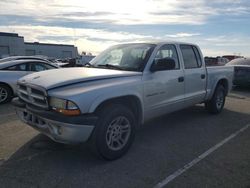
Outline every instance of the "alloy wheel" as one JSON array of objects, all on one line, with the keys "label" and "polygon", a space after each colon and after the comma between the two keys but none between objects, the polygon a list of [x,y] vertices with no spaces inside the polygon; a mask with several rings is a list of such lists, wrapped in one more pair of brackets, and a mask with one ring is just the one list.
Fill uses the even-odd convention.
[{"label": "alloy wheel", "polygon": [[128,141],[129,137],[131,133],[131,126],[129,121],[127,118],[123,116],[118,116],[120,117],[117,117],[113,120],[111,122],[108,127],[106,134],[106,142],[108,147],[112,150],[116,151],[121,149],[125,146]]},{"label": "alloy wheel", "polygon": [[1,87],[0,88],[0,103],[5,101],[8,97],[8,93],[6,89]]},{"label": "alloy wheel", "polygon": [[223,105],[224,101],[224,95],[223,91],[219,91],[216,98],[216,105],[217,109],[221,109]]}]

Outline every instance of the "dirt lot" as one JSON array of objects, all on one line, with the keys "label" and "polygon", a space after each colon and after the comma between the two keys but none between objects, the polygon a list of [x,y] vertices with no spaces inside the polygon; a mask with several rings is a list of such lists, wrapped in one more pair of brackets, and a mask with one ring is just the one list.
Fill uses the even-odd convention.
[{"label": "dirt lot", "polygon": [[0,106],[0,187],[89,187],[94,187],[98,188],[105,187],[137,187],[139,188],[160,186],[171,187],[243,187],[250,188],[250,90],[244,89],[235,89],[227,99],[224,111],[219,115],[210,115],[204,109],[203,105],[199,105],[158,118],[148,123],[138,132],[134,143],[127,155],[120,159],[112,162],[102,161],[89,152],[86,146],[68,146],[55,143],[18,120],[11,105],[8,104]]}]

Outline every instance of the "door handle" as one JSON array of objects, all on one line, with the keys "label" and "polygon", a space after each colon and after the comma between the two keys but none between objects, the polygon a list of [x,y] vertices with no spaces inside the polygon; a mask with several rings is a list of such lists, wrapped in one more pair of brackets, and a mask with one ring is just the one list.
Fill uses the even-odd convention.
[{"label": "door handle", "polygon": [[202,74],[201,77],[201,79],[205,79],[205,74]]},{"label": "door handle", "polygon": [[179,77],[178,80],[178,82],[183,82],[184,81],[184,77]]}]

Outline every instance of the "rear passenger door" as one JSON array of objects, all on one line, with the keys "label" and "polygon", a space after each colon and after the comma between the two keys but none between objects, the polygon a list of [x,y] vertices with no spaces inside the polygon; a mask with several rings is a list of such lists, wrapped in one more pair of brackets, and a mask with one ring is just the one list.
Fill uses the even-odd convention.
[{"label": "rear passenger door", "polygon": [[180,45],[181,52],[182,54],[184,67],[185,91],[185,102],[186,106],[192,105],[196,103],[202,102],[204,100],[206,93],[206,71],[205,67],[202,63],[202,60],[199,52],[197,48],[197,47],[190,45]]}]

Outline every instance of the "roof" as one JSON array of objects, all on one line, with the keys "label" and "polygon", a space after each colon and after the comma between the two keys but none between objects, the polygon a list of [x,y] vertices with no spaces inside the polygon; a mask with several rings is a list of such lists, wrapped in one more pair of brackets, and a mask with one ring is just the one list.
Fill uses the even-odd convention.
[{"label": "roof", "polygon": [[[158,40],[154,40],[152,41],[139,42],[133,43],[134,42],[130,43],[121,43],[121,45],[124,44],[153,44],[157,45],[172,44],[177,44],[190,45],[194,45],[198,46],[196,44],[192,43],[185,42],[175,41],[167,41],[161,40],[163,41]],[[118,45],[120,45],[119,43]]]},{"label": "roof", "polygon": [[0,58],[0,63],[3,62],[17,60],[27,60],[31,59],[36,60],[41,60],[48,61],[46,57],[44,56],[45,57],[41,56],[12,56],[8,57],[5,58],[1,59]]},{"label": "roof", "polygon": [[246,66],[250,66],[250,58],[237,58],[233,60],[232,60],[227,64],[230,65],[237,65],[235,66],[241,65]]},{"label": "roof", "polygon": [[3,62],[0,63],[0,69],[6,68],[7,67],[16,65],[24,63],[28,63],[37,62],[46,63],[56,67],[58,66],[52,64],[45,60],[30,59],[28,60],[18,60]]},{"label": "roof", "polygon": [[56,44],[46,43],[32,42],[25,42],[25,44],[30,45],[40,45],[53,46],[62,46],[75,47],[74,45],[60,44]]},{"label": "roof", "polygon": [[16,33],[12,33],[0,32],[0,36],[14,37],[17,37],[24,38],[20,36]]},{"label": "roof", "polygon": [[171,43],[169,44],[177,44],[190,45],[197,45],[193,43],[184,42],[176,41],[159,41],[157,42],[156,40],[155,44],[159,45]]}]

